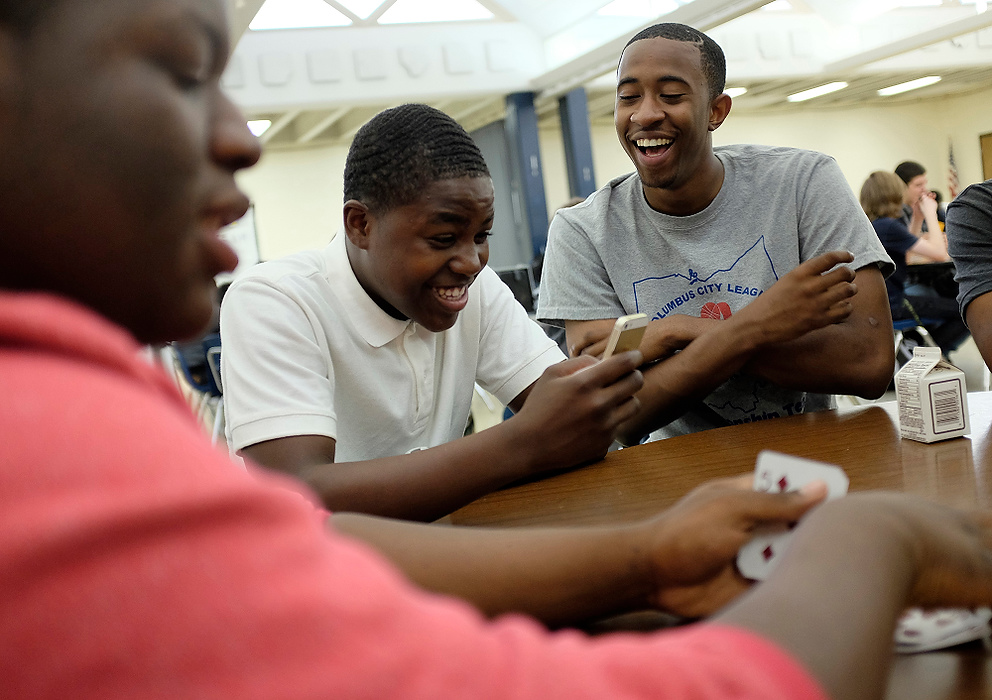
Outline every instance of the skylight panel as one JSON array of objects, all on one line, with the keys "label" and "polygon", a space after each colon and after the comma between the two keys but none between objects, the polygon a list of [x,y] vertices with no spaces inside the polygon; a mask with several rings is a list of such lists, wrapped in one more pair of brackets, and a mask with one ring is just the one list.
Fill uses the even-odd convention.
[{"label": "skylight panel", "polygon": [[686,2],[679,2],[675,0],[614,0],[597,11],[597,15],[606,16],[637,17],[648,18],[657,17],[671,12]]},{"label": "skylight panel", "polygon": [[264,133],[271,125],[271,120],[265,119],[261,119],[259,120],[248,120],[247,125],[252,134],[257,137]]},{"label": "skylight panel", "polygon": [[365,19],[374,13],[382,4],[384,0],[336,0],[338,4],[342,6],[360,18]]},{"label": "skylight panel", "polygon": [[321,0],[266,0],[248,27],[252,30],[261,30],[345,26],[350,25],[351,21],[344,15]]},{"label": "skylight panel", "polygon": [[478,20],[493,19],[493,14],[474,0],[399,0],[378,19],[379,24],[392,24],[455,21]]}]

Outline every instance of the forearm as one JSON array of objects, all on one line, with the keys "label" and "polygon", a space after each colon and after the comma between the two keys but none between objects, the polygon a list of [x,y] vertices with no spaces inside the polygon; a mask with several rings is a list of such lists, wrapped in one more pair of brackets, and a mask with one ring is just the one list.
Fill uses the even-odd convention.
[{"label": "forearm", "polygon": [[823,393],[851,394],[873,398],[880,396],[888,386],[894,369],[894,352],[891,316],[883,278],[879,270],[873,266],[858,269],[855,279],[858,291],[851,314],[841,322],[826,325],[785,342],[770,344],[754,357],[744,370],[786,388]]},{"label": "forearm", "polygon": [[992,367],[992,293],[985,293],[971,301],[966,308],[966,321],[978,348],[987,366]]},{"label": "forearm", "polygon": [[351,514],[336,514],[331,521],[337,530],[368,543],[398,567],[414,582],[428,590],[465,599],[490,617],[509,612],[525,613],[553,626],[645,607],[652,591],[650,572],[636,526],[605,528],[518,529],[482,529],[418,524]]},{"label": "forearm", "polygon": [[646,434],[673,421],[685,413],[693,403],[702,399],[745,366],[760,345],[759,334],[753,331],[760,330],[731,320],[717,323],[678,353],[644,370],[644,386],[636,395],[640,405],[639,413],[623,424],[618,432],[618,439],[625,444],[635,444]]},{"label": "forearm", "polygon": [[924,219],[921,213],[915,208],[909,222],[908,228],[913,235],[917,237],[921,236]]},{"label": "forearm", "polygon": [[848,517],[844,509],[829,504],[813,512],[801,527],[773,575],[716,617],[717,621],[747,628],[777,643],[805,666],[832,697],[854,700],[883,697],[892,651],[892,636],[895,622],[906,604],[912,582],[912,556],[900,537],[891,537],[900,526],[880,515],[871,527],[865,527],[864,511],[859,519]]},{"label": "forearm", "polygon": [[894,352],[891,337],[891,319],[872,319],[845,322],[813,331],[800,338],[765,348],[748,362],[743,371],[763,378],[777,385],[787,388],[818,393],[854,395],[877,399],[887,389],[894,368]]},{"label": "forearm", "polygon": [[[646,363],[651,363],[667,358],[684,347],[719,321],[712,319],[703,319],[678,314],[674,314],[664,318],[650,321],[639,346]],[[570,321],[566,323],[566,336],[570,355],[587,354],[599,356],[603,353],[615,319],[601,319],[588,321]]]},{"label": "forearm", "polygon": [[927,231],[922,233],[920,237],[942,247],[946,252],[946,238],[944,232],[940,227],[940,223],[935,210],[933,211],[927,211],[923,217],[927,227]]},{"label": "forearm", "polygon": [[518,441],[514,424],[507,422],[436,447],[408,454],[355,462],[339,462],[302,467],[296,474],[319,494],[326,507],[333,511],[350,511],[420,521],[432,521],[486,494],[532,473],[533,466],[526,450],[507,449]]}]

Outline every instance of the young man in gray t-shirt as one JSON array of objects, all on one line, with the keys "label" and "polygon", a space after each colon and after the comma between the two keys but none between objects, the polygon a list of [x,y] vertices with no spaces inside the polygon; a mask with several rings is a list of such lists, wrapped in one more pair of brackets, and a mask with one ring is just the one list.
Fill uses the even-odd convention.
[{"label": "young man in gray t-shirt", "polygon": [[892,265],[834,160],[824,155],[796,149],[741,146],[713,149],[711,134],[727,117],[732,102],[724,92],[725,63],[721,49],[708,37],[685,25],[660,24],[643,31],[628,42],[619,65],[616,110],[617,135],[638,171],[611,182],[580,205],[559,212],[552,223],[543,275],[538,318],[565,325],[570,352],[600,353],[615,317],[641,311],[652,319],[642,345],[646,362],[640,414],[623,426],[620,439],[631,444],[651,432],[655,438],[828,407],[831,393],[877,397],[886,390],[894,365],[890,318],[883,278]]}]

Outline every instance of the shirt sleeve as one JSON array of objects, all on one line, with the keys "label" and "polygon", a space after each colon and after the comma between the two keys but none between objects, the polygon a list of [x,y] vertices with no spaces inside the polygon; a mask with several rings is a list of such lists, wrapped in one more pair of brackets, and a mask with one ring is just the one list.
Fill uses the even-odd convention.
[{"label": "shirt sleeve", "polygon": [[481,386],[496,396],[505,406],[541,376],[545,369],[566,359],[557,345],[527,313],[523,306],[514,298],[510,289],[501,281],[496,273],[487,267],[480,275],[476,283],[482,296],[482,312],[479,362],[476,379]]},{"label": "shirt sleeve", "polygon": [[328,359],[327,340],[313,325],[302,307],[288,295],[262,279],[242,279],[231,285],[221,309],[222,359],[222,379],[230,447],[240,449],[267,440],[296,435],[319,435],[336,438],[337,424],[334,402],[334,371]]},{"label": "shirt sleeve", "polygon": [[855,256],[851,267],[856,270],[870,265],[877,266],[886,278],[894,272],[895,266],[885,251],[841,170],[833,158],[821,155],[812,168],[807,182],[800,195],[800,215],[799,230],[801,259],[805,261],[823,253],[836,250],[847,250]]},{"label": "shirt sleeve", "polygon": [[[537,314],[540,321],[563,327],[566,320],[592,320],[606,318],[616,318],[626,313],[599,253],[580,223],[597,215],[590,206],[579,205],[566,212],[558,212],[550,223]],[[609,196],[605,193],[595,193],[593,197]]]},{"label": "shirt sleeve", "polygon": [[992,179],[970,186],[949,204],[947,209],[946,224],[949,252],[954,261],[958,286],[958,301],[960,312],[964,319],[968,305],[976,298],[992,291]]}]

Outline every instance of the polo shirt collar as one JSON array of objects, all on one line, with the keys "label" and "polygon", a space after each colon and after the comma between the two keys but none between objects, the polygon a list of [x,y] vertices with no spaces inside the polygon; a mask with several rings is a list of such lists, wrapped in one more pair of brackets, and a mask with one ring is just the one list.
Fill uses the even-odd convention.
[{"label": "polo shirt collar", "polygon": [[376,348],[384,346],[397,338],[414,323],[409,320],[400,320],[391,316],[381,309],[362,287],[355,274],[348,259],[345,242],[347,236],[344,231],[339,231],[325,249],[326,266],[329,284],[336,289],[344,306],[344,310],[354,327],[366,342]]}]

